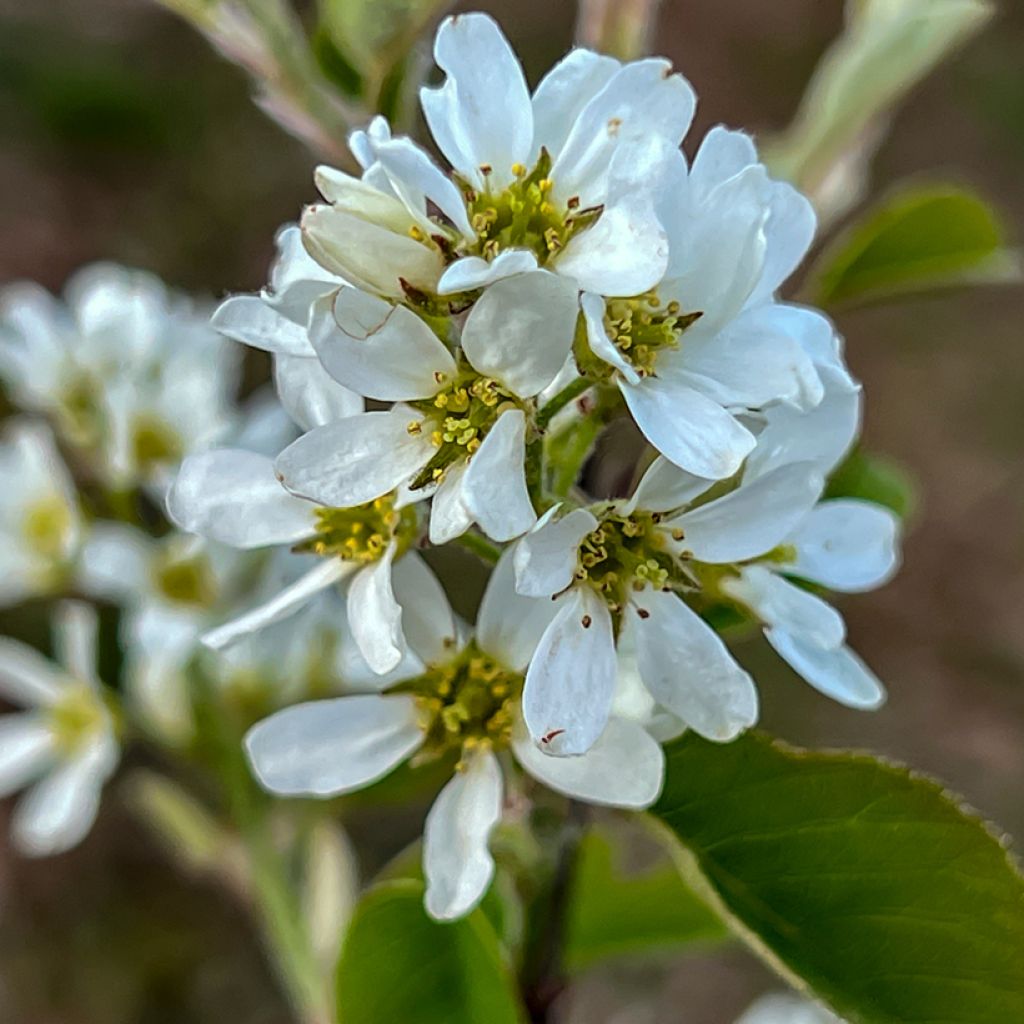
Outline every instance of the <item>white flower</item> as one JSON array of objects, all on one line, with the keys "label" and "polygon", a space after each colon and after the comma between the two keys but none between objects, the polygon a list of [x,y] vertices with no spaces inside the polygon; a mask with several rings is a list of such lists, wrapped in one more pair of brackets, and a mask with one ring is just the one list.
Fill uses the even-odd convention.
[{"label": "white flower", "polygon": [[80,541],[81,527],[76,491],[47,427],[27,420],[15,420],[8,424],[0,444],[0,477],[6,484],[0,491],[0,605],[12,604],[31,596],[48,592],[55,588],[69,572]]},{"label": "white flower", "polygon": [[759,999],[741,1015],[735,1024],[843,1024],[842,1020],[830,1012],[802,997],[786,994],[772,994]]},{"label": "white flower", "polygon": [[480,611],[475,638],[461,643],[452,612],[436,579],[419,562],[407,561],[395,567],[396,593],[406,612],[410,649],[402,666],[383,681],[366,671],[351,671],[348,680],[385,691],[297,705],[275,714],[251,729],[245,745],[256,775],[267,789],[280,795],[331,796],[360,789],[383,777],[403,761],[455,754],[460,758],[458,770],[438,796],[426,820],[423,857],[427,911],[440,920],[456,918],[470,911],[484,895],[496,868],[488,848],[489,836],[501,817],[505,785],[497,754],[508,748],[526,772],[552,788],[579,800],[636,809],[650,805],[660,792],[665,762],[660,746],[637,722],[615,716],[585,757],[550,759],[535,748],[521,721],[518,705],[524,670],[535,642],[553,613],[552,602],[525,599],[514,592],[511,553],[505,553],[492,575]]},{"label": "white flower", "polygon": [[[614,368],[616,381],[638,426],[661,453],[685,470],[713,480],[733,476],[755,445],[755,437],[736,416],[781,401],[807,410],[822,398],[823,386],[815,365],[832,343],[833,331],[825,318],[813,310],[776,302],[775,293],[800,262],[814,237],[815,219],[811,204],[790,185],[770,180],[749,136],[719,127],[708,133],[689,172],[680,153],[673,154],[661,172],[666,179],[658,212],[669,237],[669,264],[663,279],[646,294],[611,301],[586,293],[582,300],[591,352]],[[835,348],[830,361],[841,367]]]},{"label": "white flower", "polygon": [[81,270],[68,283],[63,304],[36,285],[24,283],[7,286],[0,297],[0,373],[9,383],[17,403],[54,416],[61,436],[93,457],[95,471],[111,486],[123,490],[141,482],[161,484],[183,455],[211,443],[230,429],[238,356],[209,326],[205,315],[150,274],[99,263]]},{"label": "white flower", "polygon": [[410,403],[387,412],[373,412],[322,426],[299,439],[277,459],[276,470],[290,491],[324,504],[341,507],[363,504],[397,488],[406,488],[414,495],[425,495],[435,486],[430,540],[440,544],[462,533],[475,521],[495,540],[508,540],[524,532],[536,521],[524,470],[527,436],[532,433],[533,397],[550,384],[565,363],[576,317],[576,291],[556,275],[537,270],[498,281],[476,302],[462,327],[455,356],[417,313],[347,286],[316,304],[310,334],[325,369],[346,386],[373,399]]},{"label": "white flower", "polygon": [[[391,570],[396,560],[418,557],[408,550],[418,535],[418,516],[408,497],[391,491],[348,507],[335,507],[296,496],[283,488],[270,457],[238,449],[217,449],[186,458],[166,500],[170,518],[182,529],[235,548],[247,550],[285,546],[320,558],[316,564],[264,602],[203,636],[204,643],[218,650],[293,614],[324,590],[346,579],[349,617],[356,643],[376,672],[387,673],[401,660],[405,647],[399,606],[392,591]],[[316,437],[326,430],[361,419],[350,414],[363,406],[360,398],[329,379],[315,359],[277,355],[275,373],[281,401],[300,425],[313,430],[304,437]]]},{"label": "white flower", "polygon": [[55,631],[60,666],[52,663],[31,648],[10,638],[0,638],[0,696],[28,710],[0,717],[0,795],[5,796],[31,784],[31,788],[18,806],[11,823],[13,840],[21,852],[34,857],[62,852],[77,844],[89,830],[95,818],[102,787],[119,759],[113,720],[96,677],[96,616],[90,607],[75,603],[61,604]]}]

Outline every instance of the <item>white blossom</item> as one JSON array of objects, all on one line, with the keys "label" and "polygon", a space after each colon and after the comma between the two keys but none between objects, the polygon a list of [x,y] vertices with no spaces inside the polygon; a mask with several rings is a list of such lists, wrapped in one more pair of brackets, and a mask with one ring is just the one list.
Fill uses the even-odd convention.
[{"label": "white blossom", "polygon": [[841,1019],[822,1007],[800,996],[785,994],[771,994],[760,998],[746,1010],[735,1024],[843,1024]]},{"label": "white blossom", "polygon": [[[814,236],[815,218],[811,204],[789,184],[770,180],[748,135],[718,127],[707,135],[690,169],[678,151],[663,161],[658,213],[669,235],[669,261],[664,277],[646,294],[610,301],[589,292],[582,299],[590,349],[614,369],[615,380],[638,426],[661,453],[686,471],[714,480],[733,475],[755,446],[755,436],[737,417],[780,401],[805,411],[820,402],[824,387],[816,366],[835,336],[828,321],[814,310],[778,302],[775,293],[802,260]],[[832,351],[829,362],[841,370],[838,352]]]},{"label": "white blossom", "polygon": [[11,820],[12,841],[25,855],[40,856],[63,852],[82,840],[95,819],[103,785],[116,766],[118,754],[114,723],[96,675],[96,616],[87,605],[69,602],[59,606],[55,638],[60,664],[54,664],[32,648],[10,638],[0,638],[0,696],[25,710],[0,717],[0,796],[28,787]]},{"label": "white blossom", "polygon": [[326,797],[358,790],[377,781],[410,757],[420,760],[457,753],[459,768],[438,796],[426,820],[423,857],[428,913],[443,921],[464,915],[481,900],[496,867],[488,848],[489,836],[501,817],[505,788],[514,781],[503,777],[498,754],[508,748],[525,772],[554,789],[582,801],[638,809],[653,803],[660,791],[665,764],[660,746],[636,720],[614,716],[586,756],[568,759],[546,758],[532,743],[521,718],[518,699],[533,644],[555,611],[550,601],[525,598],[515,593],[510,551],[498,562],[481,605],[475,637],[464,641],[438,582],[419,562],[396,565],[396,593],[410,621],[406,631],[415,639],[402,666],[384,679],[352,663],[347,680],[379,691],[296,705],[257,724],[246,738],[246,748],[255,773],[265,787],[278,795]]},{"label": "white blossom", "polygon": [[205,312],[149,274],[108,264],[94,264],[80,271],[68,282],[63,303],[35,284],[19,283],[7,286],[0,295],[0,374],[8,383],[18,404],[53,416],[61,437],[90,456],[93,471],[115,490],[129,489],[142,482],[159,488],[184,454],[209,445],[230,430],[238,364],[237,354],[210,327]]},{"label": "white blossom", "polygon": [[12,604],[32,596],[50,592],[59,586],[71,570],[81,540],[82,526],[75,487],[57,450],[50,430],[42,424],[18,418],[8,423],[0,443],[0,479],[6,483],[0,490],[0,605]]}]

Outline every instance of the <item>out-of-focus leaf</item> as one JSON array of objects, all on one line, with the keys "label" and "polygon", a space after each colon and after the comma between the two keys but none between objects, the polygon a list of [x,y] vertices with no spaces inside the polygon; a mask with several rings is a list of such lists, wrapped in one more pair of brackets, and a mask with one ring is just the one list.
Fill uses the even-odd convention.
[{"label": "out-of-focus leaf", "polygon": [[937,186],[906,188],[877,205],[825,250],[812,269],[809,290],[817,304],[827,307],[860,304],[894,296],[968,284],[1012,282],[1021,278],[1020,256],[1005,247],[1003,231],[993,210],[981,198],[956,186]]},{"label": "out-of-focus leaf", "polygon": [[667,746],[668,770],[665,790],[653,812],[680,841],[679,862],[685,874],[733,924],[739,936],[796,985],[809,988],[853,1024],[999,1024],[1024,1019],[1024,880],[999,839],[935,782],[864,755],[799,751],[753,733],[720,746],[689,735]]},{"label": "out-of-focus leaf", "polygon": [[904,520],[912,515],[917,505],[917,488],[907,471],[894,460],[866,452],[858,447],[842,463],[829,482],[826,494],[829,498],[847,497],[863,499],[888,507]]},{"label": "out-of-focus leaf", "polygon": [[861,199],[869,162],[884,134],[884,119],[904,95],[948,55],[978,32],[993,14],[993,5],[986,0],[849,0],[846,29],[821,59],[792,125],[766,149],[766,159],[775,172],[793,182],[811,197],[824,220],[835,219]]},{"label": "out-of-focus leaf", "polygon": [[451,5],[452,0],[320,0],[321,25],[345,59],[378,90],[386,77],[432,21]]},{"label": "out-of-focus leaf", "polygon": [[429,919],[423,907],[423,885],[413,881],[394,881],[371,888],[358,905],[343,946],[337,972],[337,1005],[340,1024],[373,1024],[414,1021],[418,1024],[521,1024],[524,1016],[498,941],[488,921],[479,910],[458,921],[442,924]]},{"label": "out-of-focus leaf", "polygon": [[[632,829],[625,837],[605,826],[592,826],[580,844],[566,926],[565,961],[570,972],[582,971],[609,958],[671,950],[694,944],[705,946],[725,940],[729,934],[722,921],[688,887],[662,847],[655,845],[649,832],[638,835]],[[653,846],[658,855],[641,868],[624,867],[624,837],[644,845],[646,854]]]}]

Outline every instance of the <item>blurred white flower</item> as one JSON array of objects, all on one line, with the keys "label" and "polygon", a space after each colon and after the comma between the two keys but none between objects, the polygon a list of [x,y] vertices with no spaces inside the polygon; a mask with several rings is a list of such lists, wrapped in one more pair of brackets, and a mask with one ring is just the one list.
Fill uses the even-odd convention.
[{"label": "blurred white flower", "polygon": [[20,405],[51,415],[61,436],[90,456],[93,469],[111,489],[122,490],[144,483],[161,487],[168,473],[186,453],[209,445],[229,429],[233,419],[233,396],[237,383],[238,353],[210,328],[206,312],[167,288],[153,275],[108,264],[95,264],[81,270],[68,282],[63,303],[35,284],[20,283],[7,286],[0,295],[0,372]]},{"label": "blurred white flower", "polygon": [[843,1024],[842,1020],[830,1012],[802,997],[788,994],[772,994],[760,998],[746,1010],[735,1024]]},{"label": "blurred white flower", "polygon": [[832,338],[831,324],[816,311],[776,302],[775,293],[801,262],[815,234],[815,215],[809,202],[788,184],[771,180],[748,135],[718,127],[706,136],[690,169],[678,151],[666,158],[658,213],[669,234],[669,259],[664,277],[646,294],[610,301],[588,293],[582,299],[591,351],[614,368],[616,381],[638,426],[661,453],[687,471],[713,480],[732,476],[755,445],[754,435],[739,422],[736,415],[782,401],[803,409],[815,407],[824,391],[812,356],[820,337]]},{"label": "blurred white flower", "polygon": [[0,441],[0,478],[5,484],[0,490],[0,605],[11,604],[28,597],[52,591],[67,577],[77,553],[82,530],[76,490],[57,450],[50,430],[42,424],[19,419],[9,422]]},{"label": "blurred white flower", "polygon": [[350,684],[382,691],[296,705],[259,722],[246,737],[246,748],[256,776],[269,791],[282,795],[327,797],[360,789],[382,778],[403,761],[453,755],[460,759],[454,776],[438,796],[426,820],[423,857],[427,912],[439,919],[454,919],[470,911],[485,894],[496,868],[488,848],[489,836],[501,817],[505,788],[499,756],[508,749],[527,773],[560,793],[591,803],[630,808],[648,807],[660,793],[665,760],[658,742],[634,719],[613,717],[585,757],[550,759],[537,750],[522,723],[519,708],[524,669],[537,638],[556,610],[550,600],[534,600],[515,594],[510,551],[499,562],[485,592],[474,639],[462,640],[441,586],[421,561],[410,557],[395,567],[396,594],[405,612],[409,649],[402,664],[383,679],[351,661],[345,675]]},{"label": "blurred white flower", "polygon": [[5,796],[27,786],[32,786],[17,807],[10,825],[15,847],[28,856],[41,856],[62,852],[77,844],[88,832],[96,816],[102,787],[117,765],[118,751],[113,718],[96,675],[96,616],[91,606],[68,602],[58,606],[55,635],[59,664],[54,664],[32,648],[10,638],[0,638],[0,697],[28,710],[0,717],[0,795]]}]

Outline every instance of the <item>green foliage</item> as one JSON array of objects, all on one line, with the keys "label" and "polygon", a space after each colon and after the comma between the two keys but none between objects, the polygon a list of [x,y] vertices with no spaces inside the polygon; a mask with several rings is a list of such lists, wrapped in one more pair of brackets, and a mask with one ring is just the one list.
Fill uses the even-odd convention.
[{"label": "green foliage", "polygon": [[414,1021],[418,1024],[519,1024],[524,1018],[497,938],[484,915],[478,910],[461,920],[442,924],[429,919],[423,908],[423,885],[413,881],[394,881],[371,888],[358,905],[342,949],[337,972],[338,1024],[373,1024]]},{"label": "green foliage", "polygon": [[829,498],[847,497],[863,499],[888,507],[903,519],[909,518],[917,507],[917,490],[913,480],[905,469],[894,460],[865,451],[857,446],[839,467],[829,482],[826,494]]},{"label": "green foliage", "polygon": [[997,837],[934,782],[864,755],[798,751],[753,733],[723,747],[688,736],[668,746],[668,774],[664,794],[652,812],[681,840],[680,863],[745,940],[799,986],[807,985],[852,1024],[1001,1024],[1024,1020],[1024,880]]},{"label": "green foliage", "polygon": [[847,7],[847,28],[822,58],[791,127],[769,149],[767,157],[774,170],[812,195],[828,191],[827,181],[842,166],[847,187],[825,204],[842,206],[857,199],[866,164],[881,136],[880,121],[904,96],[942,60],[980,30],[994,13],[988,0],[851,0]]},{"label": "green foliage", "polygon": [[958,187],[940,185],[905,189],[878,204],[841,236],[822,255],[813,274],[812,292],[818,304],[828,307],[864,303],[897,295],[969,283],[1000,283],[1020,278],[1020,265],[1016,256],[1005,248],[1003,231],[993,210],[982,199]]},{"label": "green foliage", "polygon": [[642,869],[623,867],[623,849],[620,832],[601,825],[590,828],[580,844],[566,924],[565,963],[571,973],[582,971],[609,958],[676,949],[693,944],[708,945],[723,941],[729,935],[721,920],[686,886],[661,843],[655,845],[650,835],[636,836],[632,829],[626,837],[652,849],[654,855]]}]

